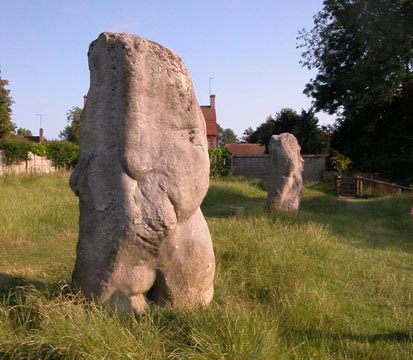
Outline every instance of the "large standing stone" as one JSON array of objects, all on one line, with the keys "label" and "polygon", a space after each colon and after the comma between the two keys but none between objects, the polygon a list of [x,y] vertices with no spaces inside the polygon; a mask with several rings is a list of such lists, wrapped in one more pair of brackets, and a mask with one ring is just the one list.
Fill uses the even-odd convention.
[{"label": "large standing stone", "polygon": [[298,210],[300,203],[302,183],[303,160],[300,154],[301,149],[294,135],[288,133],[284,133],[280,135],[273,135],[270,140],[268,146],[270,165],[270,174],[268,180],[268,206],[273,209],[292,210]]},{"label": "large standing stone", "polygon": [[199,207],[209,186],[209,162],[204,120],[194,92],[190,77],[182,61],[174,52],[144,38],[127,34],[103,33],[89,47],[90,86],[82,120],[79,163],[70,180],[71,187],[80,198],[80,229],[73,283],[88,297],[103,303],[114,304],[124,311],[133,309],[137,312],[144,310],[150,301],[162,305],[167,303],[177,307],[183,307],[209,304],[213,295],[213,281],[215,265],[212,243],[207,225]]}]

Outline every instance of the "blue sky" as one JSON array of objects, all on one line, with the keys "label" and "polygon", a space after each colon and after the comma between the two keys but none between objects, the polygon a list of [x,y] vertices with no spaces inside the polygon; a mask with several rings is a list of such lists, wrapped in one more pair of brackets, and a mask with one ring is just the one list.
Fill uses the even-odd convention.
[{"label": "blue sky", "polygon": [[[305,85],[315,73],[299,66],[300,50],[296,49],[296,38],[301,28],[312,28],[313,17],[322,7],[322,0],[294,0],[290,1],[266,0],[246,1],[216,0],[202,1],[126,0],[55,1],[49,0],[0,0],[2,10],[0,14],[0,62],[2,78],[8,80],[13,100],[13,120],[17,126],[30,129],[34,134],[38,133],[40,117],[36,114],[42,114],[42,126],[48,139],[55,139],[66,124],[66,113],[72,106],[82,106],[83,98],[89,87],[89,73],[87,59],[88,46],[101,32],[108,31],[138,34],[176,51],[184,61],[191,75],[198,100],[201,105],[209,104],[209,78],[213,76],[212,91],[216,96],[218,123],[225,128],[232,128],[239,136],[249,125],[254,129],[270,115],[285,107],[290,107],[298,111],[311,105],[311,100],[302,93]],[[332,118],[324,114],[318,114],[321,124],[332,122]]]}]

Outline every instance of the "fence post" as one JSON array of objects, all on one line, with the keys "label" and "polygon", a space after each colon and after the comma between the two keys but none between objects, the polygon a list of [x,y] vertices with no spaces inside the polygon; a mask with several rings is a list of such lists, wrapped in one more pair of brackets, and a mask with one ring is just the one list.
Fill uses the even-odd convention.
[{"label": "fence post", "polygon": [[336,187],[336,192],[339,196],[340,192],[340,175],[337,175],[335,179],[336,185],[335,183]]},{"label": "fence post", "polygon": [[363,179],[359,176],[356,177],[358,186],[357,196],[355,197],[359,197],[362,198],[363,196]]},{"label": "fence post", "polygon": [[359,180],[358,176],[355,176],[354,181],[354,197],[357,198],[359,197]]}]

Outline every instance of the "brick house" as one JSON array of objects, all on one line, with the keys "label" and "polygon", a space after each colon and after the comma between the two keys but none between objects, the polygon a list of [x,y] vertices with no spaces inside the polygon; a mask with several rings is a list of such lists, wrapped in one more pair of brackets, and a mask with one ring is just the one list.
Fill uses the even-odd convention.
[{"label": "brick house", "polygon": [[41,144],[42,143],[43,143],[45,139],[44,138],[44,132],[43,128],[40,128],[39,131],[39,135],[37,136],[23,136],[28,140],[37,143]]},{"label": "brick house", "polygon": [[39,131],[39,135],[29,135],[31,136],[23,135],[17,135],[17,138],[24,139],[28,140],[28,141],[40,144],[44,142],[45,140],[44,136],[44,132],[43,128],[40,128]]},{"label": "brick house", "polygon": [[200,106],[202,112],[205,120],[206,125],[207,139],[208,143],[208,147],[213,148],[217,148],[217,124],[215,104],[215,95],[210,95],[210,105],[204,105]]}]

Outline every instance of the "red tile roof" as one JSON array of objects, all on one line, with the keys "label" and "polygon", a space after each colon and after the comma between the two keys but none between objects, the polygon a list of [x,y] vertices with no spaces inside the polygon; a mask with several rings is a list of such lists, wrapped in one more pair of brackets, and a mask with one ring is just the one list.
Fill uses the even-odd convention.
[{"label": "red tile roof", "polygon": [[226,144],[225,146],[229,151],[232,155],[260,155],[265,154],[265,147],[264,145],[256,144]]}]

